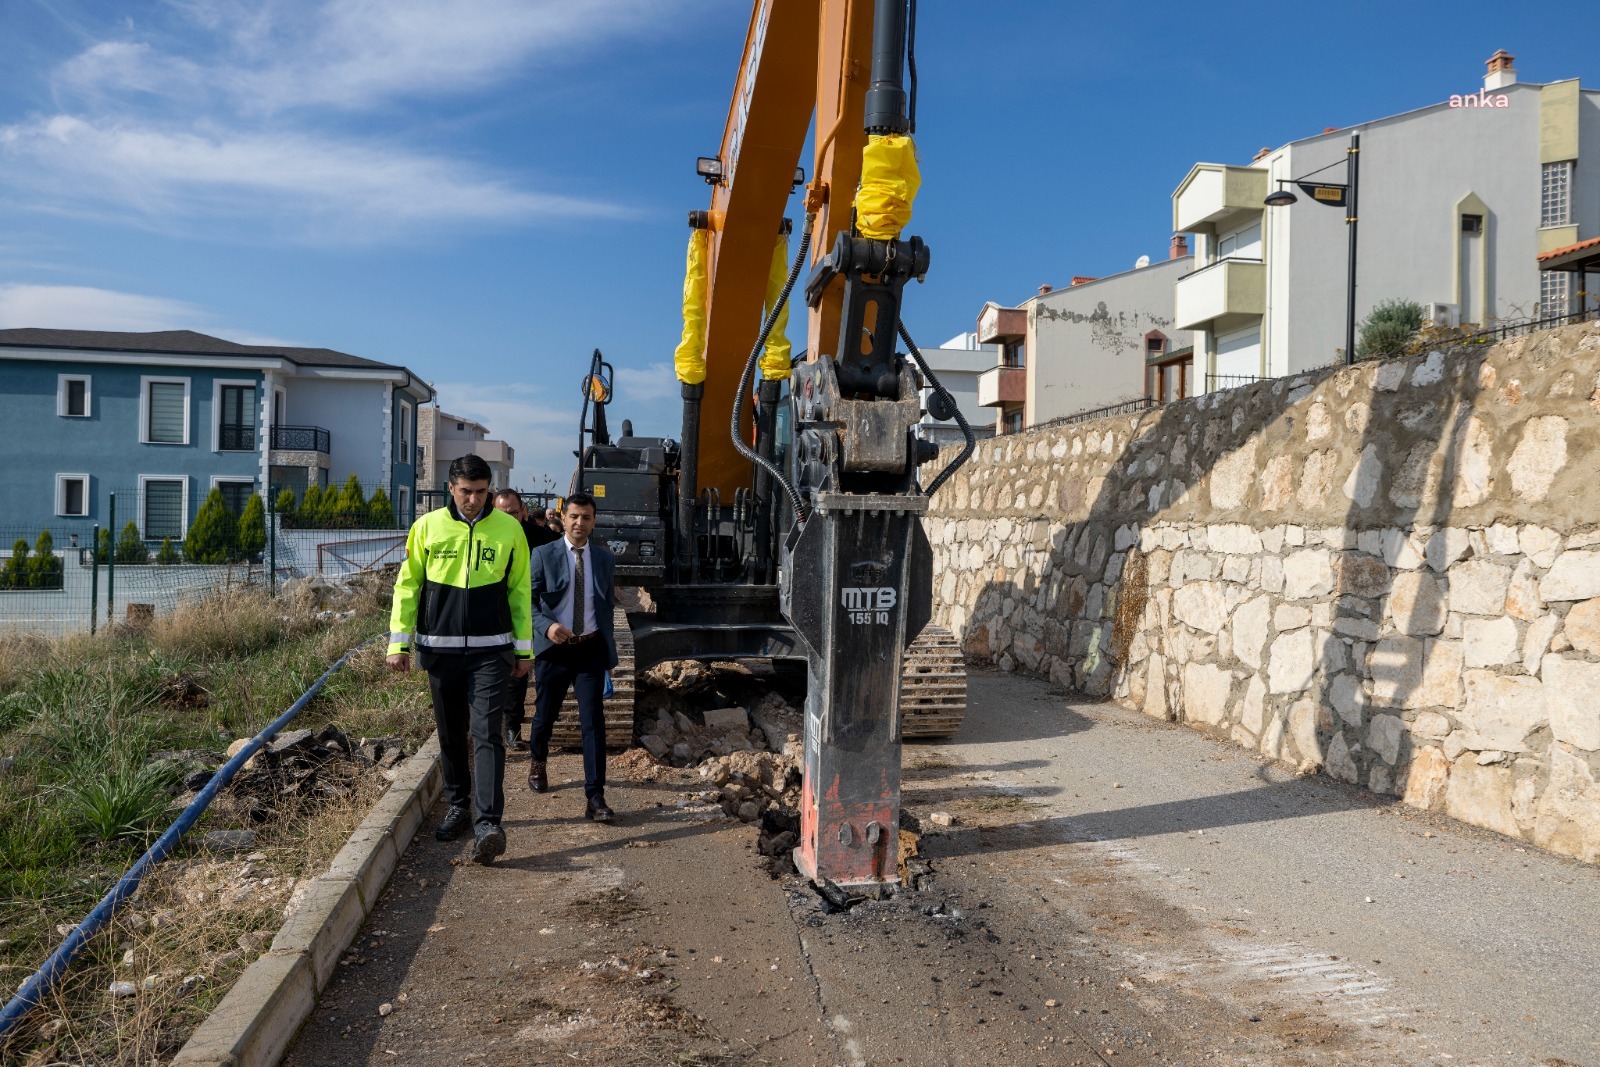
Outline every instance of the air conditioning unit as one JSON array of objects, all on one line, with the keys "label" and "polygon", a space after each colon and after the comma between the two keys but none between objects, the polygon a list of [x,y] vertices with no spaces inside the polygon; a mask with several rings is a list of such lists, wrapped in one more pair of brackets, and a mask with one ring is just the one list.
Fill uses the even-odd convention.
[{"label": "air conditioning unit", "polygon": [[1437,327],[1459,327],[1459,306],[1455,304],[1439,303],[1429,303],[1424,306],[1424,318],[1427,323]]}]

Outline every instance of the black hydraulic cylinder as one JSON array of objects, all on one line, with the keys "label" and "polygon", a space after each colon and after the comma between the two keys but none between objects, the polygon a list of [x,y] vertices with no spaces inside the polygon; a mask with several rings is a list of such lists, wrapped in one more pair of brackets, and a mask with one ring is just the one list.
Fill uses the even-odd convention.
[{"label": "black hydraulic cylinder", "polygon": [[865,128],[870,134],[901,134],[909,132],[903,74],[906,52],[906,8],[903,0],[876,0],[874,7],[873,51],[870,83],[865,100]]},{"label": "black hydraulic cylinder", "polygon": [[681,578],[686,581],[692,579],[695,566],[695,546],[694,519],[698,487],[698,441],[700,429],[700,408],[704,390],[704,383],[682,383],[681,388],[683,407],[680,447],[679,489],[676,540],[676,559]]}]

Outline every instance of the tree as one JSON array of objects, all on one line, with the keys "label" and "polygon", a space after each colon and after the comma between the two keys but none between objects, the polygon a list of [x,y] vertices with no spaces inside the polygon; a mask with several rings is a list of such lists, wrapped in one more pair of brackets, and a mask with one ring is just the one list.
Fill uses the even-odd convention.
[{"label": "tree", "polygon": [[322,521],[322,502],[323,492],[319,484],[310,484],[304,492],[296,513],[297,525],[301,528],[314,528],[320,525]]},{"label": "tree", "polygon": [[55,556],[53,550],[53,538],[47,528],[42,530],[35,544],[33,558],[28,561],[32,587],[42,589],[58,589],[63,587],[63,562]]},{"label": "tree", "polygon": [[380,486],[374,492],[368,503],[369,528],[384,530],[395,528],[396,520],[393,507],[385,490]]},{"label": "tree", "polygon": [[236,556],[238,549],[238,522],[228,508],[220,488],[213,487],[200,509],[183,543],[183,554],[190,563],[217,564],[228,562]]},{"label": "tree", "polygon": [[284,488],[276,496],[274,509],[278,520],[286,528],[292,528],[297,505],[293,489]]},{"label": "tree", "polygon": [[174,565],[181,562],[181,557],[173,543],[172,538],[164,538],[155,558],[157,565]]},{"label": "tree", "polygon": [[130,520],[123,529],[116,546],[116,560],[117,564],[138,565],[149,564],[149,552],[136,523]]},{"label": "tree", "polygon": [[265,548],[267,541],[267,533],[265,519],[265,509],[259,494],[252,494],[247,501],[238,522],[237,543],[239,552],[245,560],[255,560]]},{"label": "tree", "polygon": [[1362,322],[1356,353],[1363,358],[1380,358],[1404,354],[1407,344],[1422,326],[1425,311],[1418,302],[1404,300],[1388,300],[1377,305]]},{"label": "tree", "polygon": [[14,542],[12,553],[3,570],[0,570],[0,588],[9,589],[21,589],[27,587],[30,575],[28,567],[30,547],[26,539],[20,538]]},{"label": "tree", "polygon": [[110,560],[113,549],[111,531],[107,528],[99,529],[95,558],[96,564],[105,564]]},{"label": "tree", "polygon": [[361,484],[356,474],[352,473],[337,496],[332,515],[333,524],[340,528],[358,528],[366,526],[368,521],[367,504]]}]

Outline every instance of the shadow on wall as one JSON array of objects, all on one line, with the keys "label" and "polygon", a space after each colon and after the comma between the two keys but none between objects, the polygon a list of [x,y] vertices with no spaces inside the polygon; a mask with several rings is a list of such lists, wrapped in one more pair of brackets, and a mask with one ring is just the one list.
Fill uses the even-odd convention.
[{"label": "shadow on wall", "polygon": [[1600,707],[1584,696],[1600,688],[1600,515],[1589,490],[1600,470],[1600,329],[1590,323],[1473,349],[1301,375],[1186,401],[1149,413],[986,442],[929,518],[936,557],[936,619],[961,635],[971,660],[1047,676],[1058,684],[1195,725],[1262,752],[1569,854],[1600,860]]}]

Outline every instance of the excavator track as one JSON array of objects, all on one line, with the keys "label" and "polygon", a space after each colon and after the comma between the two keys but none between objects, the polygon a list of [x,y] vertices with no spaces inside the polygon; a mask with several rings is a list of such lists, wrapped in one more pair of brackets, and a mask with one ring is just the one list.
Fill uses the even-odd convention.
[{"label": "excavator track", "polygon": [[900,700],[902,738],[952,738],[959,729],[966,713],[967,693],[967,674],[961,646],[953,634],[942,627],[928,625],[905,653]]},{"label": "excavator track", "polygon": [[[633,638],[626,613],[621,607],[614,610],[614,633],[618,650],[618,664],[611,672],[614,695],[605,701],[606,743],[608,748],[626,748],[634,742],[635,679]],[[577,748],[582,746],[578,707],[573,693],[569,691],[553,729],[551,739],[553,746]],[[527,719],[531,722],[535,709],[536,692],[531,684],[525,706]]]}]

